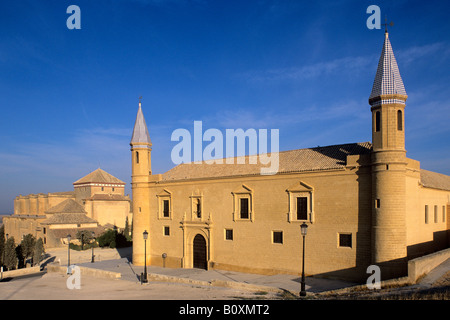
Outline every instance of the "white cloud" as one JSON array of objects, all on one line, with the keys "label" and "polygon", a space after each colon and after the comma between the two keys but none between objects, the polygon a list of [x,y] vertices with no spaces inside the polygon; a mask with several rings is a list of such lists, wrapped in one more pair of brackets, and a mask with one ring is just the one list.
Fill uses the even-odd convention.
[{"label": "white cloud", "polygon": [[396,60],[406,65],[430,55],[435,54],[439,52],[441,57],[450,53],[450,49],[446,43],[442,42],[436,42],[438,43],[433,43],[420,46],[415,46],[411,47],[401,50],[395,50]]},{"label": "white cloud", "polygon": [[240,76],[252,82],[257,82],[293,80],[306,80],[334,74],[351,74],[364,72],[376,63],[376,58],[375,54],[370,56],[362,57],[346,57],[328,61],[319,62],[311,65],[307,65],[288,68],[277,68],[261,71],[251,71],[243,74]]}]

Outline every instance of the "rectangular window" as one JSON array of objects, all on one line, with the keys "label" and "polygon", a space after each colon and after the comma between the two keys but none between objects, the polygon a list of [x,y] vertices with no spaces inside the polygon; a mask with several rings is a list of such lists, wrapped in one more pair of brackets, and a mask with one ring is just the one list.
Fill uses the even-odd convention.
[{"label": "rectangular window", "polygon": [[434,222],[437,223],[438,221],[438,207],[436,204],[434,207]]},{"label": "rectangular window", "polygon": [[399,110],[397,112],[397,129],[400,131],[404,130],[403,129],[403,121],[402,112],[403,111]]},{"label": "rectangular window", "polygon": [[375,114],[375,132],[379,132],[381,128],[381,116],[380,111],[377,111]]},{"label": "rectangular window", "polygon": [[307,220],[307,198],[305,197],[297,197],[297,220]]},{"label": "rectangular window", "polygon": [[233,230],[231,229],[225,229],[225,240],[231,240],[232,242],[233,238]]},{"label": "rectangular window", "polygon": [[442,206],[442,222],[445,222],[445,206]]},{"label": "rectangular window", "polygon": [[352,248],[352,234],[339,234],[339,247],[347,247]]},{"label": "rectangular window", "polygon": [[375,202],[375,208],[380,208],[381,203],[380,200],[381,199],[376,199]]},{"label": "rectangular window", "polygon": [[165,236],[169,236],[170,234],[170,227],[168,226],[164,226],[164,234]]},{"label": "rectangular window", "polygon": [[425,224],[428,224],[428,205],[425,205]]},{"label": "rectangular window", "polygon": [[283,244],[281,243],[283,243],[283,232],[281,231],[273,231],[273,243]]},{"label": "rectangular window", "polygon": [[169,217],[169,200],[163,200],[163,217]]},{"label": "rectangular window", "polygon": [[243,219],[249,219],[249,199],[247,198],[241,198],[240,201],[240,218]]}]

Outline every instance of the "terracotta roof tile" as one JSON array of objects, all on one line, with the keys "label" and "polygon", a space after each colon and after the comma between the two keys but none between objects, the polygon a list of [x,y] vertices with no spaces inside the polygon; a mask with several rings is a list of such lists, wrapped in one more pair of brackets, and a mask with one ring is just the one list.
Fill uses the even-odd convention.
[{"label": "terracotta roof tile", "polygon": [[93,219],[86,216],[85,214],[81,213],[56,213],[58,214],[54,214],[49,218],[41,222],[41,224],[51,225],[52,224],[72,224],[93,223],[97,223],[97,221]]},{"label": "terracotta roof tile", "polygon": [[90,173],[89,174],[73,183],[74,185],[78,184],[91,183],[100,183],[121,184],[125,184],[124,182],[115,177],[110,174],[99,168],[98,169]]},{"label": "terracotta roof tile", "polygon": [[81,213],[86,214],[86,212],[83,207],[83,206],[76,202],[75,200],[71,199],[67,199],[57,205],[50,208],[45,212],[48,213],[54,214],[59,213]]},{"label": "terracotta roof tile", "polygon": [[426,170],[421,169],[420,173],[420,177],[422,185],[426,187],[444,190],[449,190],[450,192],[450,176]]},{"label": "terracotta roof tile", "polygon": [[93,200],[103,200],[122,201],[126,201],[130,200],[130,198],[126,196],[118,194],[94,194],[88,199]]},{"label": "terracotta roof tile", "polygon": [[[279,152],[279,168],[278,173],[297,172],[336,169],[340,169],[345,168],[347,155],[365,154],[369,153],[372,147],[370,142],[356,143],[313,148],[301,149]],[[245,164],[237,164],[238,157],[233,158],[235,164],[227,164],[225,159],[222,164],[208,164],[204,162],[181,164],[173,168],[162,175],[162,181],[168,181],[191,179],[196,179],[222,177],[227,177],[243,175],[259,175],[262,168],[271,166],[262,164],[256,160],[257,164],[250,164],[248,155],[245,157]]]}]

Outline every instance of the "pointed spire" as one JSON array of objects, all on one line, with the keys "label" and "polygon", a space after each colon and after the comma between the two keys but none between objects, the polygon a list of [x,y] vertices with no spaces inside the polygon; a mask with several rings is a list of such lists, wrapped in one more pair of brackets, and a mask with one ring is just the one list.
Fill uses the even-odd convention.
[{"label": "pointed spire", "polygon": [[373,85],[372,91],[369,100],[378,97],[382,95],[400,95],[405,96],[403,100],[406,100],[407,96],[406,92],[391,45],[388,32],[385,32],[385,39],[378,65],[378,67]]},{"label": "pointed spire", "polygon": [[139,101],[139,108],[138,110],[136,119],[131,140],[130,145],[145,145],[150,146],[152,145],[151,141],[145,120],[142,110],[141,105],[141,101]]}]

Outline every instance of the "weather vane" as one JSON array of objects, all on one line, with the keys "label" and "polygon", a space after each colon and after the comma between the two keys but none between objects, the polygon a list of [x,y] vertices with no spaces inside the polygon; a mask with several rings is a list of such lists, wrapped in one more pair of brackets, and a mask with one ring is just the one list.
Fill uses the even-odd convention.
[{"label": "weather vane", "polygon": [[392,21],[389,23],[387,23],[387,16],[385,16],[385,22],[386,23],[382,24],[385,28],[385,33],[388,33],[388,26],[392,27],[394,24]]}]

